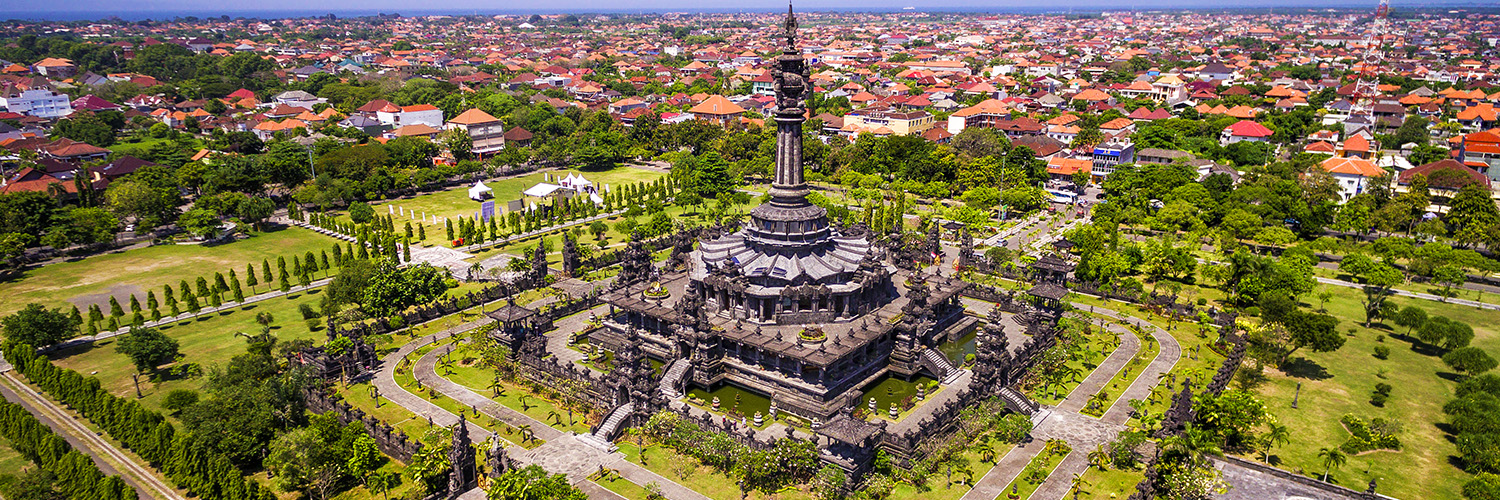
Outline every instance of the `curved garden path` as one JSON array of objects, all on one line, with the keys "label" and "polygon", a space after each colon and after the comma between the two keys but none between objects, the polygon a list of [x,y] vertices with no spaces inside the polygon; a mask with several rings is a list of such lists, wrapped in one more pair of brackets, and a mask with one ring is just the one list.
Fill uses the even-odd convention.
[{"label": "curved garden path", "polygon": [[1105,327],[1121,335],[1121,344],[1102,362],[1056,407],[1047,409],[1033,417],[1032,440],[1017,446],[999,460],[963,498],[963,500],[989,500],[1004,496],[1006,486],[1018,478],[1028,463],[1044,449],[1046,440],[1056,438],[1066,440],[1074,451],[1066,456],[1029,498],[1033,500],[1052,500],[1066,498],[1074,474],[1082,474],[1088,469],[1087,455],[1096,446],[1109,442],[1122,430],[1130,414],[1129,399],[1146,399],[1160,376],[1170,371],[1181,357],[1181,345],[1166,331],[1147,321],[1122,314],[1111,309],[1074,302],[1075,308],[1136,325],[1148,333],[1160,347],[1157,355],[1099,418],[1078,413],[1092,396],[1107,385],[1140,350],[1140,339],[1113,322]]},{"label": "curved garden path", "polygon": [[[594,499],[623,499],[619,495],[585,478],[602,467],[618,471],[621,477],[643,487],[655,481],[667,498],[674,500],[709,500],[705,496],[629,461],[619,452],[607,453],[578,441],[573,434],[560,431],[542,422],[503,406],[463,386],[439,376],[436,370],[437,360],[452,349],[452,345],[431,350],[412,364],[413,373],[420,383],[481,413],[516,427],[529,425],[537,437],[547,442],[531,451],[515,446],[506,446],[507,454],[521,465],[540,465],[549,472],[567,475],[571,483]],[[426,417],[437,425],[452,426],[458,421],[458,416],[397,385],[394,377],[396,368],[406,356],[427,345],[472,330],[490,321],[486,319],[463,324],[411,341],[384,358],[373,382],[382,396],[420,417]],[[466,424],[471,436],[477,442],[493,434],[478,426],[471,420]]]}]

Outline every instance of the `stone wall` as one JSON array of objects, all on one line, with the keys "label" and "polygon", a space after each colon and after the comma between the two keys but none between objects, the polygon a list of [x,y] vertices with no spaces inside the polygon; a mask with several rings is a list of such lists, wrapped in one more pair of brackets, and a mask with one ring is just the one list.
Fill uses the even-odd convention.
[{"label": "stone wall", "polygon": [[357,421],[363,423],[367,431],[382,452],[391,457],[404,463],[408,463],[413,455],[420,450],[422,444],[415,439],[411,439],[402,432],[350,405],[337,396],[331,395],[323,388],[310,388],[304,394],[309,411],[322,414],[332,412],[344,425]]}]

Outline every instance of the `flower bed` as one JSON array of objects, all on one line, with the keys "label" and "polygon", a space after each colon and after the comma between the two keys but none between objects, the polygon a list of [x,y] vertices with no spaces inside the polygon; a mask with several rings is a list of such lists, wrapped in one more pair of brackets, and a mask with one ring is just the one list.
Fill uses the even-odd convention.
[{"label": "flower bed", "polygon": [[1357,454],[1369,451],[1380,450],[1400,451],[1402,447],[1400,440],[1395,435],[1399,430],[1399,424],[1377,417],[1368,423],[1362,419],[1353,415],[1345,414],[1340,420],[1344,427],[1351,435],[1350,439],[1343,443],[1339,448],[1343,451],[1350,454]]}]

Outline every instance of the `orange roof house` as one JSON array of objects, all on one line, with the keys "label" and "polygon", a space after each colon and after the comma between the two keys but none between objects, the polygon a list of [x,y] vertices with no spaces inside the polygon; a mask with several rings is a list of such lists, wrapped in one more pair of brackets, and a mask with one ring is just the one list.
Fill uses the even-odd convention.
[{"label": "orange roof house", "polygon": [[736,119],[745,112],[744,108],[732,102],[720,95],[713,95],[692,107],[689,111],[696,119],[710,121],[725,125]]}]

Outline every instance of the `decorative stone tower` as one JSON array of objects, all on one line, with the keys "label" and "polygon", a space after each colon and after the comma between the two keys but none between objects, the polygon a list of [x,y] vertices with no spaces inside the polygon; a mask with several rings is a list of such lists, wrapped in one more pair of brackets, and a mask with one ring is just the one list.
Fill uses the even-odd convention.
[{"label": "decorative stone tower", "polygon": [[455,498],[465,492],[476,484],[476,468],[474,452],[470,438],[467,431],[465,417],[460,413],[459,421],[453,429],[451,448],[448,453],[448,457],[451,467],[448,486],[449,498]]}]

